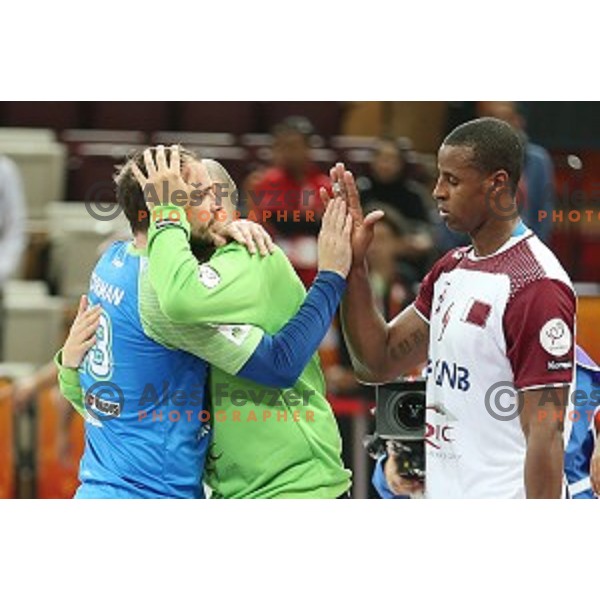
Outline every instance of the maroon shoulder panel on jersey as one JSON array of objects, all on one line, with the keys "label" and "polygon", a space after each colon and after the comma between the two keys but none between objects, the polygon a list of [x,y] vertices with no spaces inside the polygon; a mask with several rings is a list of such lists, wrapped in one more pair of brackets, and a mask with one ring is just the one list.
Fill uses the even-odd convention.
[{"label": "maroon shoulder panel on jersey", "polygon": [[576,304],[574,292],[563,282],[543,277],[523,287],[510,299],[505,311],[503,322],[508,357],[513,370],[516,389],[529,387],[570,383],[572,379],[575,341],[574,331]]}]

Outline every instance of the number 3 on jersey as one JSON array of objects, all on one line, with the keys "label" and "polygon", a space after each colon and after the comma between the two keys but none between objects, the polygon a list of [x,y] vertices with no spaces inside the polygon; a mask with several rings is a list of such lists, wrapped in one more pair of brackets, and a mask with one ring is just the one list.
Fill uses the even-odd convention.
[{"label": "number 3 on jersey", "polygon": [[104,380],[109,379],[112,374],[112,331],[110,317],[103,311],[99,319],[99,324],[96,333],[96,342],[87,354],[87,370],[95,379]]}]

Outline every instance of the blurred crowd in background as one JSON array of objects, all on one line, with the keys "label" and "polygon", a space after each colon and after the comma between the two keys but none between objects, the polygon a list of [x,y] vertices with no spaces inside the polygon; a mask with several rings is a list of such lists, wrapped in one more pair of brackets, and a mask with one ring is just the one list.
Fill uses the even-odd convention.
[{"label": "blurred crowd in background", "polygon": [[[493,116],[508,121],[526,140],[525,168],[518,195],[523,219],[555,252],[579,288],[579,339],[594,359],[600,360],[599,293],[600,257],[600,167],[600,103],[524,103],[503,102],[0,102],[0,291],[2,295],[0,391],[0,497],[69,497],[75,488],[82,427],[57,394],[52,356],[64,340],[80,295],[87,290],[89,275],[102,249],[112,238],[127,235],[125,222],[114,208],[112,177],[115,165],[132,151],[150,144],[181,142],[201,156],[221,161],[239,186],[241,215],[263,222],[287,254],[307,288],[317,272],[317,239],[323,207],[317,190],[329,186],[328,169],[341,160],[355,173],[365,211],[382,208],[387,216],[376,226],[376,237],[368,256],[373,290],[387,321],[412,302],[424,275],[441,253],[469,241],[448,231],[438,217],[431,194],[436,178],[436,151],[445,134],[457,124],[478,116]],[[346,463],[354,469],[354,497],[373,495],[369,482],[370,466],[361,441],[371,427],[372,393],[356,381],[337,321],[322,344],[321,355],[331,400],[343,433]]]}]

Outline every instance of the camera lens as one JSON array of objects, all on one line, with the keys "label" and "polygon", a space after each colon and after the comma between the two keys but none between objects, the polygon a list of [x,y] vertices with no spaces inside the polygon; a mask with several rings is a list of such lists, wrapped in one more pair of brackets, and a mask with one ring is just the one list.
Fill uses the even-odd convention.
[{"label": "camera lens", "polygon": [[393,413],[395,421],[407,429],[412,430],[421,429],[424,425],[424,396],[421,394],[403,393],[394,398],[393,406]]}]

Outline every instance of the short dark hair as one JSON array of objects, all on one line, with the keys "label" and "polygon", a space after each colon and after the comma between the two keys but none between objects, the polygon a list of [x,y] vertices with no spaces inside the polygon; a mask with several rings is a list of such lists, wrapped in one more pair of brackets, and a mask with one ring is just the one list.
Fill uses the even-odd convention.
[{"label": "short dark hair", "polygon": [[272,130],[272,135],[275,137],[288,134],[297,134],[302,136],[308,144],[311,138],[315,133],[314,127],[309,119],[303,116],[289,116],[274,126]]},{"label": "short dark hair", "polygon": [[[146,202],[143,195],[143,191],[133,173],[131,165],[136,164],[145,176],[147,175],[142,149],[131,155],[124,164],[117,166],[114,178],[117,200],[123,211],[129,223],[133,233],[147,233],[149,226],[149,217]],[[188,161],[198,160],[197,155],[180,145],[179,150],[182,164]],[[165,147],[166,161],[170,161],[170,147]],[[151,148],[153,159],[156,154],[156,147]]]},{"label": "short dark hair", "polygon": [[445,138],[443,145],[470,147],[473,151],[473,163],[476,168],[486,174],[490,174],[498,170],[505,170],[508,174],[512,194],[516,193],[523,166],[524,148],[522,140],[518,133],[507,123],[496,118],[484,117],[467,122],[457,127]]}]

